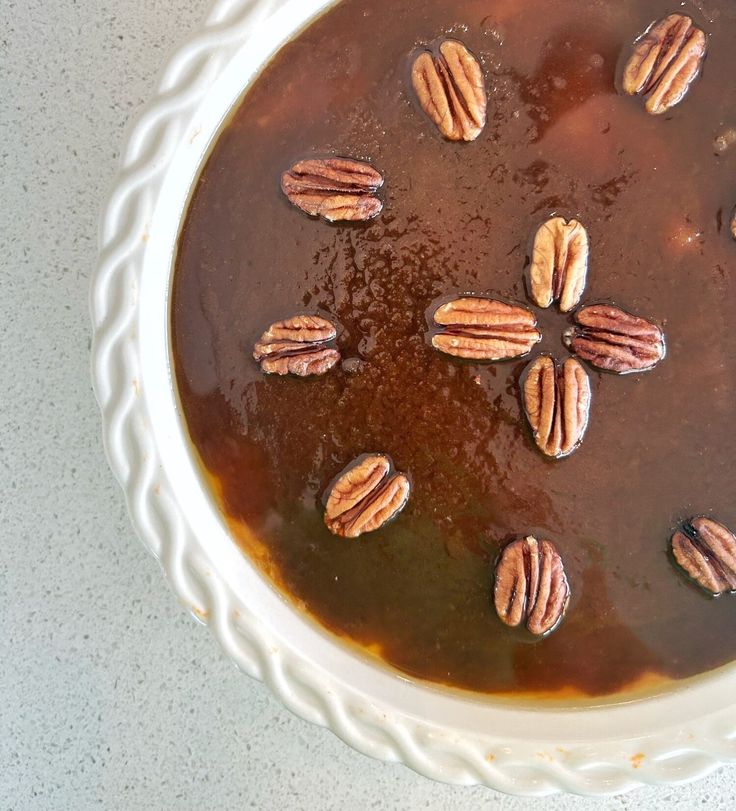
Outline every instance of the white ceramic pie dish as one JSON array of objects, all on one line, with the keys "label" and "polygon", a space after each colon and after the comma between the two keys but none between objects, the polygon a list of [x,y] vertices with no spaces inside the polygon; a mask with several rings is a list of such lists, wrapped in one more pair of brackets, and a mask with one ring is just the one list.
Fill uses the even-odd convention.
[{"label": "white ceramic pie dish", "polygon": [[358,750],[381,759],[399,761],[432,778],[458,784],[481,783],[509,793],[532,795],[564,791],[586,794],[621,793],[642,784],[668,784],[696,779],[736,757],[736,665],[682,684],[662,694],[634,700],[568,707],[475,698],[413,682],[355,653],[299,613],[271,586],[235,545],[199,474],[178,409],[169,351],[169,291],[178,230],[192,185],[220,126],[249,83],[280,45],[336,0],[219,0],[193,38],[177,52],[162,75],[157,94],[129,135],[121,170],[100,225],[101,254],[90,297],[94,325],[93,384],[103,413],[105,445],[111,466],[124,490],[132,519],[141,539],[159,560],[176,595],[199,619],[208,624],[229,656],[248,674],[264,681],[286,706],[305,719],[325,725]]}]

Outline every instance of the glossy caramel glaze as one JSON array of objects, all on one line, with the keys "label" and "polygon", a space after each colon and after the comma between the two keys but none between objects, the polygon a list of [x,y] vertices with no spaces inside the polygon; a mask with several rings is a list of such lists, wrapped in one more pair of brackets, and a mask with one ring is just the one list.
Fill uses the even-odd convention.
[{"label": "glossy caramel glaze", "polygon": [[[619,692],[647,674],[679,679],[717,667],[736,656],[736,597],[710,598],[675,570],[666,552],[674,524],[690,515],[709,514],[736,530],[734,396],[736,349],[734,322],[736,248],[728,229],[736,194],[736,144],[719,153],[713,141],[736,123],[736,9],[730,0],[684,4],[711,38],[704,73],[681,104],[662,117],[649,116],[639,100],[614,91],[620,54],[650,22],[675,8],[662,0],[426,0],[345,0],[283,49],[257,80],[217,142],[199,181],[183,229],[174,280],[172,318],[175,367],[185,421],[235,535],[282,589],[327,628],[374,651],[406,674],[475,691],[524,694],[563,691],[599,696]],[[528,359],[488,365],[461,363],[430,348],[425,313],[433,302],[470,290],[530,306],[523,283],[532,235],[551,213],[580,219],[590,234],[591,262],[583,303],[610,301],[663,327],[668,357],[649,373],[616,376],[590,370],[593,408],[583,446],[563,461],[546,460],[536,449],[522,414],[517,383]],[[555,632],[538,642],[502,625],[492,607],[492,567],[503,542],[530,534],[552,541],[563,557],[572,594],[566,618]],[[442,35],[458,37],[480,58],[489,91],[488,123],[475,143],[445,142],[413,100],[409,75],[411,53]],[[336,154],[369,160],[385,174],[384,211],[368,224],[332,225],[310,218],[286,202],[279,177],[298,158]],[[322,522],[322,491],[351,459],[370,451],[386,453],[413,481],[410,501],[395,523],[352,542],[332,535]],[[338,323],[343,365],[314,380],[263,375],[250,352],[268,324],[299,312],[321,313]],[[536,312],[545,338],[533,351],[567,356],[561,338],[571,319],[554,308]]]}]

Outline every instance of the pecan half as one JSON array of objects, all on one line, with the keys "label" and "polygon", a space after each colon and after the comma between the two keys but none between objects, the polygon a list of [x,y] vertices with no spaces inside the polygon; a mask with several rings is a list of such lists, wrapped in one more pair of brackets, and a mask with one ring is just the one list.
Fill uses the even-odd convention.
[{"label": "pecan half", "polygon": [[731,218],[730,223],[730,228],[731,234],[734,240],[736,240],[736,208],[734,208]]},{"label": "pecan half", "polygon": [[475,56],[460,41],[449,39],[442,41],[435,52],[424,51],[415,58],[411,71],[412,83],[419,102],[426,115],[434,122],[443,136],[452,141],[473,141],[478,137],[486,123],[487,98],[482,70]]},{"label": "pecan half", "polygon": [[381,212],[383,204],[376,194],[383,184],[383,176],[368,163],[346,158],[310,159],[297,162],[281,178],[282,190],[291,203],[312,216],[318,216],[330,222],[341,221],[366,221],[376,216]]},{"label": "pecan half", "polygon": [[439,307],[433,315],[434,324],[441,329],[432,336],[432,345],[444,353],[461,358],[486,361],[506,360],[522,356],[528,353],[541,338],[541,334],[536,328],[536,319],[530,311],[520,306],[510,305],[494,299],[467,296],[453,300]]},{"label": "pecan half", "polygon": [[320,316],[299,315],[288,319],[274,323],[264,332],[254,348],[253,356],[265,373],[282,375],[291,374],[302,377],[323,374],[331,369],[340,359],[340,353],[336,348],[325,345],[336,338],[336,330],[333,324]]},{"label": "pecan half", "polygon": [[586,282],[588,262],[589,244],[586,229],[576,220],[567,221],[561,217],[555,217],[542,224],[535,235],[530,272],[530,294],[533,301],[542,308],[547,308],[555,301],[559,302],[560,312],[569,312],[579,303]]},{"label": "pecan half", "polygon": [[672,14],[653,24],[635,43],[633,51],[624,68],[623,89],[628,95],[640,95],[646,97],[645,107],[648,112],[655,115],[663,113],[681,101],[701,69],[707,46],[706,36],[687,15]]},{"label": "pecan half", "polygon": [[508,626],[515,627],[523,623],[532,634],[543,635],[552,631],[562,619],[569,601],[570,592],[562,561],[554,546],[547,540],[537,541],[532,535],[511,543],[504,548],[496,564],[494,594],[495,608],[500,619]]},{"label": "pecan half", "polygon": [[573,452],[581,442],[587,427],[591,399],[590,380],[580,362],[570,357],[558,368],[550,356],[541,356],[529,365],[522,389],[522,396],[525,412],[538,448],[547,456],[560,458]]},{"label": "pecan half", "polygon": [[599,368],[621,374],[648,370],[654,367],[665,356],[665,342],[663,333],[657,326],[646,320],[632,315],[617,307],[609,305],[591,305],[580,309],[574,314],[575,327],[565,333],[565,343],[579,357]]},{"label": "pecan half", "polygon": [[723,525],[705,517],[698,517],[683,523],[671,539],[672,552],[676,561],[683,570],[704,589],[715,596],[725,592],[736,592],[736,537]]},{"label": "pecan half", "polygon": [[373,454],[360,457],[344,469],[332,485],[327,498],[324,517],[325,524],[333,534],[347,538],[353,538],[382,527],[402,510],[409,498],[410,484],[406,474],[393,471],[392,463],[386,455]]}]

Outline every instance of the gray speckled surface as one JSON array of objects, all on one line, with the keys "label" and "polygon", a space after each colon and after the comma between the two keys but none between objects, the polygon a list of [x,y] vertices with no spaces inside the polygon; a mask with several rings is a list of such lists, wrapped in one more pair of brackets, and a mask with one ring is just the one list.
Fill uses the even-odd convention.
[{"label": "gray speckled surface", "polygon": [[0,811],[35,809],[384,809],[567,808],[730,809],[734,804],[736,770],[724,770],[693,786],[641,792],[603,802],[570,798],[530,801],[503,797],[481,788],[459,789],[434,784],[399,766],[380,764],[350,750],[328,732],[294,718],[261,685],[239,674],[224,658],[206,630],[191,620],[165,588],[157,567],[132,534],[118,489],[103,459],[97,411],[89,384],[87,286],[94,260],[99,209],[114,172],[126,124],[152,92],[155,77],[167,53],[199,22],[208,0],[147,3],[137,0],[4,0],[0,5],[0,173],[3,195],[0,217],[0,313],[2,317],[0,411],[0,608],[4,636],[0,648]]}]

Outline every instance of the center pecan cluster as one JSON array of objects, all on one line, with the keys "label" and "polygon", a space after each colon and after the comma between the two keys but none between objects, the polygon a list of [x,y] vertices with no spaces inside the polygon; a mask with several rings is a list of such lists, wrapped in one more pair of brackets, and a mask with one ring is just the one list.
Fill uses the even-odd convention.
[{"label": "center pecan cluster", "polygon": [[[581,443],[587,427],[591,400],[590,380],[579,358],[600,369],[620,374],[649,370],[665,355],[665,340],[659,327],[610,304],[595,304],[576,309],[584,292],[588,271],[589,241],[585,227],[576,220],[566,221],[560,217],[553,217],[540,226],[535,236],[528,279],[529,296],[538,307],[547,308],[556,302],[562,314],[574,310],[572,327],[564,333],[563,340],[574,356],[561,363],[549,355],[541,355],[529,364],[522,377],[521,395],[525,413],[537,446],[547,457],[560,458],[572,453]],[[533,313],[525,307],[482,296],[466,295],[438,306],[432,317],[432,346],[446,354],[467,360],[495,362],[521,357],[529,353],[542,336]]]}]

